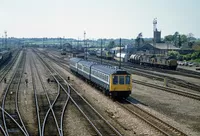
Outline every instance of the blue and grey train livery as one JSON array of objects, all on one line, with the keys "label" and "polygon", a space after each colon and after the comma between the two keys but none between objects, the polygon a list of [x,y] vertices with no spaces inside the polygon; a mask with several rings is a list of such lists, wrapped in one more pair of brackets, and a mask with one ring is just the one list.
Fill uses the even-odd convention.
[{"label": "blue and grey train livery", "polygon": [[113,97],[128,97],[131,93],[132,87],[131,74],[130,74],[124,70],[119,69],[115,69],[115,68],[89,61],[78,58],[71,58],[70,61],[70,69],[77,74],[81,76],[90,81],[101,88],[105,93],[106,94],[110,95]]}]

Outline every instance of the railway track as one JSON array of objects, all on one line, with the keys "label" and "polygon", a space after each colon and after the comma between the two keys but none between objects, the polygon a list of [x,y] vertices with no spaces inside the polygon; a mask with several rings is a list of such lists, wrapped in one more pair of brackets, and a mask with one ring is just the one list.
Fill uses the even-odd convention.
[{"label": "railway track", "polygon": [[10,61],[6,64],[7,65],[3,67],[0,72],[0,81],[1,83],[11,69],[14,65],[16,61],[19,56],[20,52],[20,51],[21,50],[17,51],[16,55],[13,57],[12,57],[11,61]]},{"label": "railway track", "polygon": [[[179,68],[176,69],[178,70],[172,70],[159,68],[146,66],[141,65],[132,63],[130,62],[121,62],[122,65],[126,67],[129,67],[135,69],[140,69],[148,71],[152,71],[165,73],[172,74],[180,75],[188,77],[196,78],[199,79],[200,77],[200,72],[190,71],[191,70],[186,70]],[[103,62],[107,62],[111,63],[115,65],[119,65],[119,61],[113,60],[112,61],[110,60],[103,59]],[[90,58],[100,61],[100,58],[98,58],[93,56],[91,57]]]},{"label": "railway track", "polygon": [[[200,79],[200,72],[197,72],[193,71],[180,68],[177,68],[177,70],[171,70],[159,68],[154,67],[142,66],[138,64],[134,64],[129,62],[122,62],[121,64],[126,67],[130,67],[134,69],[143,69],[149,71],[149,70],[152,71],[166,73],[180,75],[184,76],[189,77]],[[112,64],[117,65],[119,64],[119,61],[114,60],[108,60],[104,59],[102,60],[110,63],[112,61]],[[61,57],[56,56],[58,55],[54,55],[54,53],[50,53],[51,51],[52,50],[47,51],[49,52],[45,51],[47,54],[48,52],[53,56],[60,59],[64,59]],[[96,59],[96,60],[100,61],[100,58],[98,58],[95,56],[91,56],[91,57],[89,56],[88,58]]]},{"label": "railway track", "polygon": [[[52,72],[57,73],[53,75],[55,80],[59,83],[60,86],[69,96],[70,101],[73,103],[86,119],[91,126],[96,132],[96,134],[101,136],[106,135],[121,136],[120,132],[119,132],[102,116],[96,111],[94,107],[93,107],[81,96],[79,94],[72,86],[68,84],[66,80],[59,74],[59,72],[54,69],[54,68],[47,64],[48,63],[44,61],[38,53],[38,55],[40,58]],[[67,91],[68,88],[70,88],[70,96],[69,93]],[[69,87],[66,89],[67,85]],[[61,81],[63,82],[60,82]]]},{"label": "railway track", "polygon": [[[155,73],[148,69],[148,70],[145,69],[141,69],[133,67],[125,63],[122,63],[122,67],[123,69],[128,71],[128,72],[143,76],[148,77],[146,78],[151,78],[151,79],[153,78],[160,81],[163,81],[165,77],[167,77],[169,82],[170,83],[186,88],[191,89],[195,91],[200,92],[200,86],[196,84],[192,83],[182,79],[175,78],[170,76],[159,74],[160,73]],[[105,60],[104,59],[103,64],[109,65],[107,64],[112,65],[118,65],[119,62],[107,60]],[[98,62],[100,62],[100,59],[96,58],[89,58],[92,60]],[[199,77],[195,77],[198,79],[200,79]],[[167,72],[167,71],[168,70],[164,71]]]},{"label": "railway track", "polygon": [[[62,109],[63,105],[61,100],[65,101],[67,97],[66,97],[67,95],[63,93],[60,93],[60,87],[58,86],[57,94],[54,100],[51,100],[50,96],[49,98],[49,93],[45,86],[44,81],[42,81],[41,73],[39,73],[39,71],[36,65],[34,60],[32,60],[32,62],[36,72],[35,72],[37,75],[44,91],[44,92],[43,96],[41,93],[39,96],[35,96],[36,109],[41,109],[40,110],[40,112],[37,111],[38,124],[38,128],[40,135],[62,135],[62,131],[61,127],[60,120],[63,119],[61,115],[60,114],[60,109]],[[36,93],[35,81],[33,78],[34,84],[33,84],[35,92]],[[38,103],[37,97],[39,97],[39,101],[40,100]],[[45,99],[48,101],[44,102],[44,100]],[[32,72],[33,74],[33,70],[32,68]],[[51,128],[53,127],[54,129]],[[53,74],[52,72],[51,74]]]},{"label": "railway track", "polygon": [[148,124],[154,128],[160,133],[167,136],[187,136],[187,135],[179,130],[163,121],[155,116],[144,110],[127,99],[124,99],[122,103],[118,102],[119,106],[120,105],[132,114],[133,114]]},{"label": "railway track", "polygon": [[[124,106],[128,104],[126,104],[124,105],[122,106],[126,108],[126,109],[132,113],[134,112],[134,114],[143,120],[156,129],[161,133],[165,135],[172,136],[170,135],[175,136],[179,135],[182,136],[186,136],[186,134],[180,131],[174,127],[168,124],[156,117],[147,112],[135,105],[133,106],[135,107],[134,109],[132,108],[133,104],[131,104],[131,108]],[[190,98],[200,100],[200,96],[191,93],[180,91],[175,89],[163,88],[162,86],[158,86],[153,84],[147,84],[149,83],[143,84],[143,82],[135,81],[135,83],[146,85],[150,87],[152,87],[166,91],[173,93],[175,93],[179,95],[185,96]],[[57,60],[54,58],[52,58],[50,59],[56,62],[64,62],[61,60]],[[64,66],[67,71],[67,67],[62,64],[57,64],[60,65],[62,67]],[[128,102],[129,104],[131,103],[129,102]],[[48,57],[47,55],[46,57]]]},{"label": "railway track", "polygon": [[[133,82],[139,84],[144,85],[146,86],[155,88],[161,90],[177,94],[183,96],[194,99],[199,100],[200,100],[200,95],[199,95],[195,93],[188,92],[175,89],[165,87],[156,85],[155,84],[151,84],[146,82],[144,82],[137,80],[133,79],[135,80],[132,80]],[[66,70],[70,72],[67,67],[66,69],[66,65],[62,64],[65,63],[63,60],[59,60],[57,57],[57,59],[53,58],[50,59],[56,63],[59,62],[61,62],[57,65],[59,65],[65,69]],[[45,54],[42,55],[45,55],[47,57],[49,56]],[[151,75],[148,76],[152,77]]]},{"label": "railway track", "polygon": [[199,100],[200,100],[200,95],[188,92],[175,89],[167,87],[165,87],[149,83],[145,82],[144,82],[137,80],[133,79],[135,80],[132,80],[132,82],[146,86],[154,88],[168,92],[177,94],[183,96],[194,99]]},{"label": "railway track", "polygon": [[[24,50],[22,56],[14,73],[9,84],[8,85],[4,93],[3,99],[2,102],[2,115],[4,127],[5,131],[7,135],[20,135],[24,134],[25,135],[29,135],[24,124],[19,111],[18,102],[18,93],[21,80],[24,70],[25,61],[26,57],[26,52],[25,54]],[[5,113],[4,109],[5,110],[11,115],[11,117],[15,119],[13,120],[9,117],[6,115],[5,117]]]},{"label": "railway track", "polygon": [[[149,69],[142,67],[144,66],[137,65],[131,66],[132,63],[126,63],[122,62],[122,68],[132,73],[150,78],[152,79],[153,78],[160,81],[163,81],[166,76],[168,78],[168,82],[172,84],[180,86],[185,88],[194,90],[195,91],[200,92],[200,86],[196,84],[189,82],[185,80],[180,79],[165,75],[158,73],[153,72],[155,71],[172,74],[180,75],[188,77],[197,78],[195,79],[200,79],[200,74],[196,72],[189,71],[186,73],[180,71],[174,71],[165,69],[153,68],[147,68]],[[103,64],[110,65],[118,65],[119,62],[118,61],[108,60],[103,59]],[[63,60],[62,59],[57,57],[58,56],[53,55],[50,53],[53,56],[58,60],[61,62],[65,63],[69,63],[67,61]],[[92,57],[88,58],[94,61],[100,62],[100,58]],[[47,51],[44,51],[47,55],[48,53]]]}]

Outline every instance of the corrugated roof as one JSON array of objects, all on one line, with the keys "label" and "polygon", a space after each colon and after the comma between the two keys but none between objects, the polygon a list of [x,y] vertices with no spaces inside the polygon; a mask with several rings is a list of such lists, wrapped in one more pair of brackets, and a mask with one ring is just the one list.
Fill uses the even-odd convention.
[{"label": "corrugated roof", "polygon": [[[153,47],[160,49],[170,49],[179,50],[181,48],[176,47],[172,44],[162,43],[155,43],[157,44]],[[154,45],[152,44],[151,44],[152,46]]]}]

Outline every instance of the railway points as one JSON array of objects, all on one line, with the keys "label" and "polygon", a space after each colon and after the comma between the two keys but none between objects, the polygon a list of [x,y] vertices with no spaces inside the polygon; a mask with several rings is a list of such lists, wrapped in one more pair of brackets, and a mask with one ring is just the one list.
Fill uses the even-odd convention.
[{"label": "railway points", "polygon": [[[70,61],[68,57],[61,57],[58,55],[54,55],[54,53],[47,50],[28,49],[23,52],[28,52],[29,58],[26,62],[28,62],[30,66],[32,72],[30,73],[32,80],[29,79],[28,85],[32,85],[33,98],[35,111],[35,127],[38,135],[48,135],[52,134],[59,135],[66,135],[67,132],[65,118],[69,115],[67,115],[69,108],[66,108],[72,106],[77,109],[80,113],[87,121],[88,125],[84,126],[90,126],[90,130],[89,133],[100,135],[112,135],[110,134],[119,135],[123,135],[124,131],[120,130],[119,132],[119,127],[112,126],[113,122],[108,121],[103,117],[107,114],[100,114],[91,103],[91,101],[85,101],[85,96],[80,93],[76,92],[73,86],[76,81],[71,76],[63,75],[61,69],[57,69],[57,67],[60,67],[72,74],[70,68],[69,63]],[[140,84],[149,87],[167,91],[193,99],[199,100],[199,96],[189,92],[185,92],[170,88],[167,88],[153,84],[141,82],[141,81],[133,79],[133,86],[136,84]],[[176,127],[172,128],[168,127],[169,131],[165,128],[159,128],[158,125],[153,127],[149,124],[153,124],[158,121],[152,120],[148,121],[149,127],[154,130],[156,135],[158,134],[165,135],[187,135],[187,134],[176,129]],[[24,127],[28,127],[28,124],[26,124],[26,120],[22,119],[26,125],[21,128],[21,132],[28,136],[32,132],[30,128],[24,129]],[[127,104],[121,103],[117,103],[117,105],[122,105],[125,111],[130,112],[131,106],[128,109],[123,106],[127,106]],[[54,93],[50,92],[47,86],[52,83],[54,89]],[[144,118],[150,118],[142,113],[138,113]],[[14,122],[20,122],[17,118],[12,118]],[[6,133],[6,130],[3,125],[1,131]],[[17,124],[15,128],[18,128],[20,132],[20,124]],[[37,89],[45,91],[40,94]],[[46,81],[48,76],[49,82]],[[85,84],[89,84],[86,81]],[[130,96],[134,96],[134,92],[133,94]],[[137,112],[136,108],[134,112]],[[55,129],[49,129],[53,127]],[[152,73],[147,73],[150,75]],[[198,78],[194,76],[193,78]],[[159,78],[159,75],[156,77]]]},{"label": "railway points", "polygon": [[200,136],[200,31],[197,31],[199,18],[198,9],[200,2],[196,0],[176,2],[140,1],[115,1],[111,2],[106,0],[81,2],[67,1],[54,1],[42,2],[35,0],[31,2],[20,1],[4,1],[1,11],[4,15],[1,20],[0,43],[0,136]]}]

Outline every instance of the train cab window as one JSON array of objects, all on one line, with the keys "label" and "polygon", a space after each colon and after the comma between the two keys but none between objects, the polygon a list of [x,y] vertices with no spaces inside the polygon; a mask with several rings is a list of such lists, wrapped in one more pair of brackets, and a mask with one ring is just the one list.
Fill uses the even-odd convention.
[{"label": "train cab window", "polygon": [[124,76],[119,76],[119,82],[120,84],[124,84]]},{"label": "train cab window", "polygon": [[126,76],[126,84],[130,84],[130,76]]},{"label": "train cab window", "polygon": [[118,76],[113,76],[113,84],[118,84]]}]

